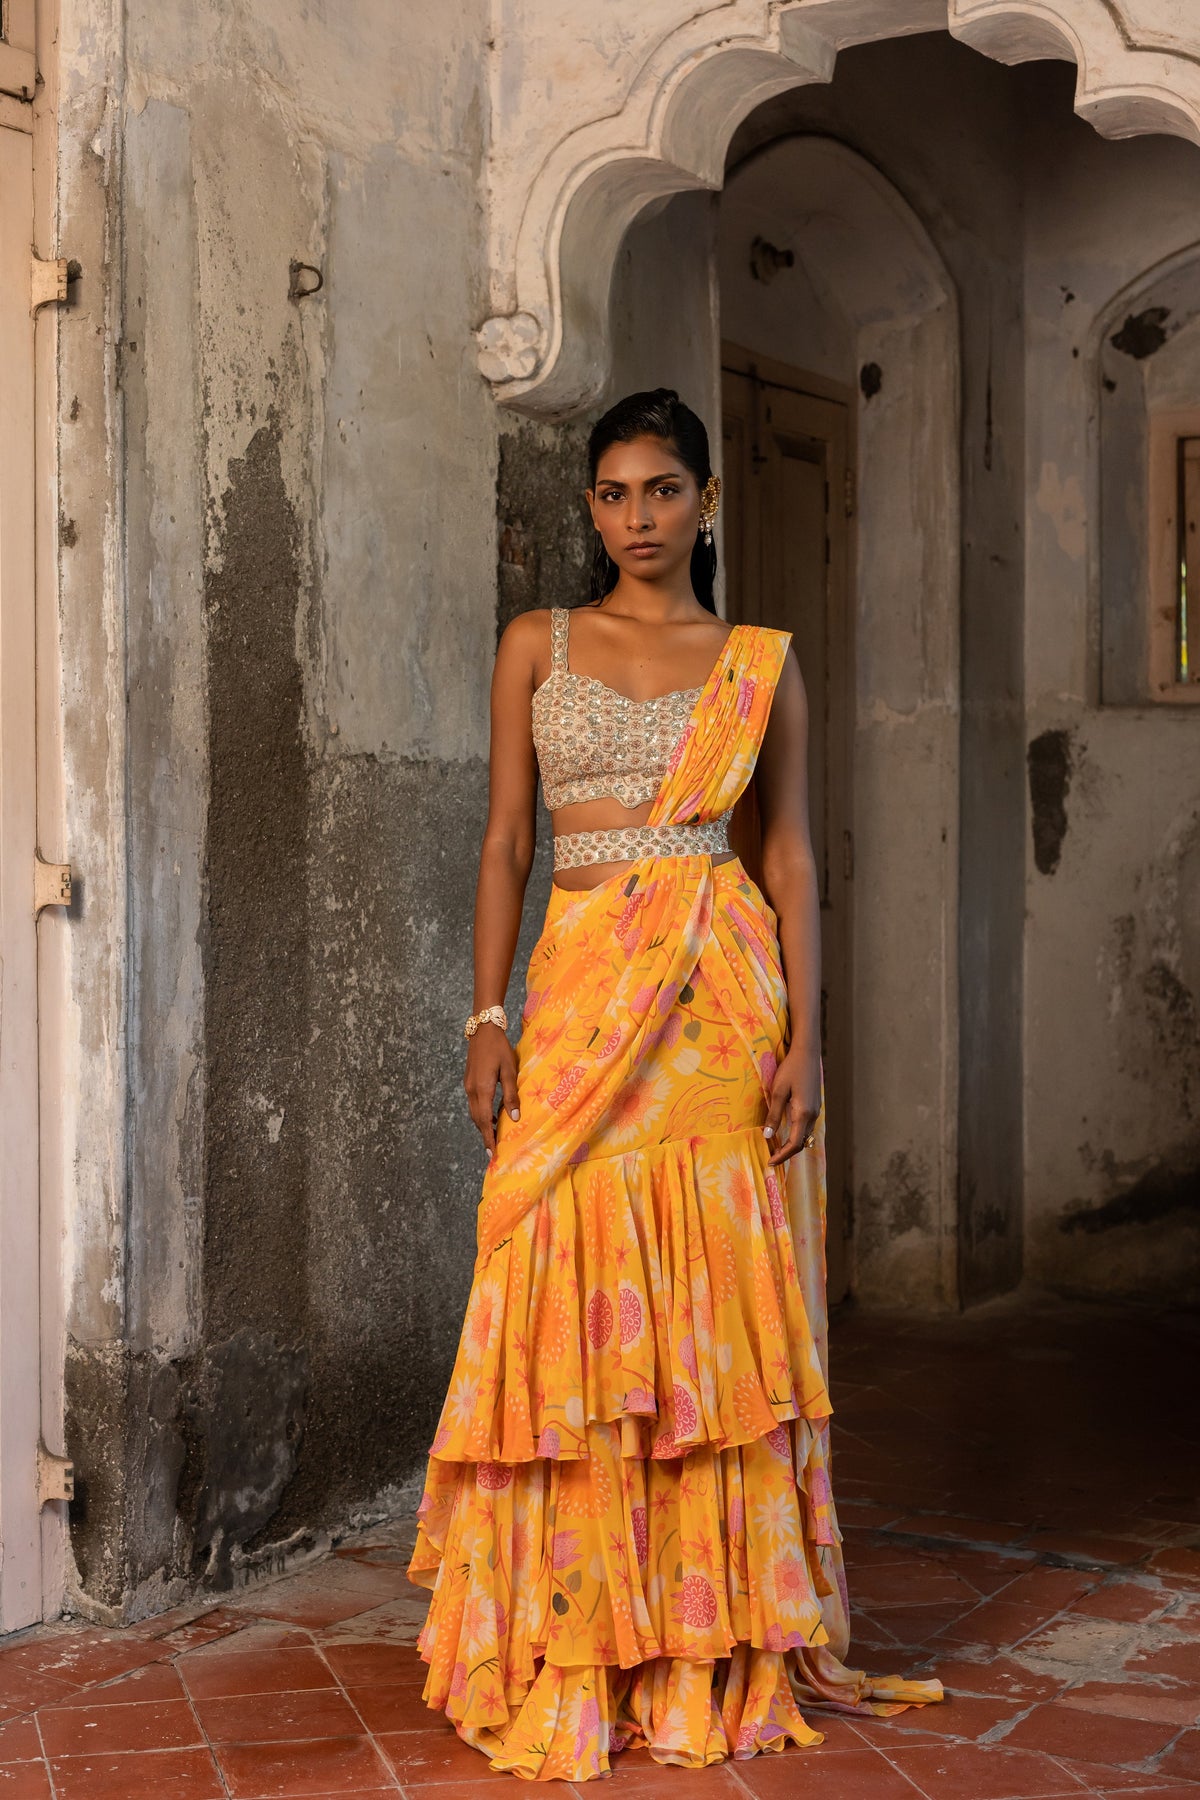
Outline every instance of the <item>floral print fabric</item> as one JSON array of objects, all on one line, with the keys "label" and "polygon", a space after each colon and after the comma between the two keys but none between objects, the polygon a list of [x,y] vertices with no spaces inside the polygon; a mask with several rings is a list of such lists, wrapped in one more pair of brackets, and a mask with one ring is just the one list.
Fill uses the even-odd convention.
[{"label": "floral print fabric", "polygon": [[[478,1256],[453,1373],[431,1451],[411,1578],[434,1589],[420,1648],[430,1667],[424,1696],[499,1768],[529,1779],[582,1779],[607,1773],[620,1747],[645,1743],[656,1760],[692,1766],[820,1740],[796,1700],[882,1711],[941,1696],[939,1684],[873,1680],[843,1667],[849,1629],[828,1463],[829,1402],[824,1373],[824,1109],[813,1147],[772,1170],[761,1128],[786,1032],[786,994],[773,913],[740,861],[650,856],[587,891],[553,890],[529,972],[518,1058],[519,1122],[502,1115],[479,1215]],[[751,776],[789,634],[735,626],[680,738],[651,813],[653,822],[704,819],[729,808]]]}]

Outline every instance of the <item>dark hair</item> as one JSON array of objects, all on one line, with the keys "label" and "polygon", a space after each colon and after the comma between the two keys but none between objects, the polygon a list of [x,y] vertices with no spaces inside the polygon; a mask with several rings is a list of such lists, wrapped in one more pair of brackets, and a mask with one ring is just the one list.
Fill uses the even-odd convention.
[{"label": "dark hair", "polygon": [[[701,418],[680,400],[674,389],[662,388],[628,395],[608,410],[594,425],[587,441],[590,484],[594,487],[600,458],[613,444],[629,442],[643,436],[654,436],[671,444],[702,490],[712,474],[708,435]],[[714,586],[717,563],[715,545],[707,545],[698,530],[692,553],[690,570],[692,586],[701,605],[715,614]],[[591,578],[591,602],[604,598],[615,587],[620,573],[597,531]]]}]

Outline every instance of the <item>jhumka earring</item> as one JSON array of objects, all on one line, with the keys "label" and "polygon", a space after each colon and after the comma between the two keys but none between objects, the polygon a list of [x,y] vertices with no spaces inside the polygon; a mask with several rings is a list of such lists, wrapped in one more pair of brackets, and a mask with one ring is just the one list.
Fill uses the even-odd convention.
[{"label": "jhumka earring", "polygon": [[706,547],[711,547],[713,541],[712,526],[717,513],[722,481],[715,475],[711,475],[702,491],[700,505],[700,521],[701,533]]}]

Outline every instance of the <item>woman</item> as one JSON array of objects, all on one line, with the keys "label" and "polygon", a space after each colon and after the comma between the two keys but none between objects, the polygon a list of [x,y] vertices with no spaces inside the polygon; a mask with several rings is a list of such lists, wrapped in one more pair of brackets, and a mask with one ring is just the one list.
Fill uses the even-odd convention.
[{"label": "woman", "polygon": [[[410,1576],[434,1591],[419,1647],[430,1666],[424,1696],[499,1768],[532,1780],[605,1775],[614,1750],[644,1743],[655,1760],[693,1766],[821,1739],[802,1719],[796,1699],[881,1713],[941,1696],[940,1684],[869,1679],[842,1666],[849,1638],[839,1541],[828,1480],[828,1400],[824,1371],[824,1119],[819,1037],[819,914],[806,807],[804,683],[786,631],[726,625],[714,613],[712,527],[719,491],[702,422],[667,389],[621,401],[592,430],[588,500],[597,535],[592,606],[521,615],[503,633],[494,668],[490,797],[475,917],[475,993],[465,1085],[487,1152],[474,1278],[448,1395],[433,1443]],[[502,1010],[533,853],[538,770],[554,821],[555,875],[542,934],[531,956],[520,1040],[514,1053]],[[761,825],[761,890],[729,843],[730,814],[751,783]]]}]

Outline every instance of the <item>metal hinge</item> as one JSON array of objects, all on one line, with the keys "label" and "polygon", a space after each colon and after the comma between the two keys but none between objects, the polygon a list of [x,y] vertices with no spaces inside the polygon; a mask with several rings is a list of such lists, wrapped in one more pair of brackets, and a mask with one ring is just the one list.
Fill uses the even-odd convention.
[{"label": "metal hinge", "polygon": [[844,878],[848,880],[852,879],[854,870],[854,849],[852,832],[847,828],[843,833],[843,864]]},{"label": "metal hinge", "polygon": [[847,465],[844,471],[844,514],[847,519],[854,518],[856,511],[856,475],[853,466]]},{"label": "metal hinge", "polygon": [[42,305],[63,302],[67,299],[68,263],[67,258],[41,259],[34,254],[31,260],[31,314],[35,314]]},{"label": "metal hinge", "polygon": [[43,907],[51,905],[70,906],[72,898],[72,873],[70,863],[49,863],[34,855],[34,912],[36,916]]},{"label": "metal hinge", "polygon": [[73,1462],[70,1458],[52,1453],[46,1446],[43,1439],[39,1438],[37,1450],[37,1489],[39,1506],[55,1500],[72,1500],[74,1496],[74,1473]]}]

